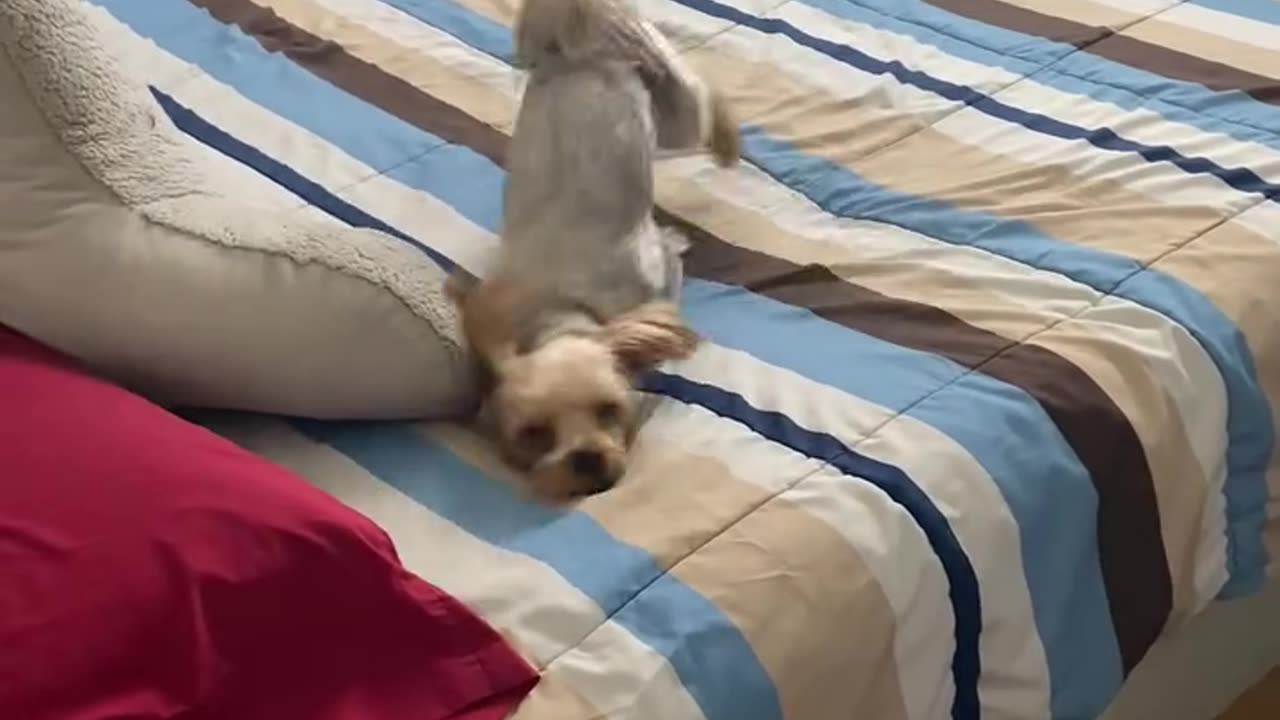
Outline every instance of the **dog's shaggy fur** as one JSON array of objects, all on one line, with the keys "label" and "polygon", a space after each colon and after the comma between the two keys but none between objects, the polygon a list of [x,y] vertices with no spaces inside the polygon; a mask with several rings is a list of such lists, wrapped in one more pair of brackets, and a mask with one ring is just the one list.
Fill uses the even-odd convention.
[{"label": "dog's shaggy fur", "polygon": [[684,325],[677,309],[684,239],[657,227],[652,216],[654,193],[653,165],[658,149],[703,148],[725,166],[738,160],[738,130],[720,97],[684,65],[662,35],[621,0],[526,0],[515,25],[516,56],[529,73],[510,148],[500,255],[488,278],[478,283],[455,276],[451,288],[461,307],[464,332],[494,381],[487,409],[509,461],[529,471],[534,487],[543,494],[562,497],[594,493],[612,487],[620,477],[636,422],[631,379],[663,361],[685,357],[695,350],[698,337]]}]

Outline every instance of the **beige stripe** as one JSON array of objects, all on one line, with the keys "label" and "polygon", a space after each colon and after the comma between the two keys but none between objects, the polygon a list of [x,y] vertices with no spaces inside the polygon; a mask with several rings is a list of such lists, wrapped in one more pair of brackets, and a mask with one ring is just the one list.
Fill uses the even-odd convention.
[{"label": "beige stripe", "polygon": [[672,572],[729,615],[746,634],[779,688],[785,717],[813,720],[846,720],[854,708],[859,717],[893,720],[906,717],[895,663],[886,659],[895,657],[895,619],[882,592],[863,563],[839,534],[782,498],[775,499],[720,534],[674,568]]},{"label": "beige stripe", "polygon": [[1142,19],[1142,15],[1112,6],[1099,4],[1086,0],[1071,0],[1067,3],[1060,0],[1001,0],[1006,4],[1020,7],[1053,17],[1057,17],[1088,25],[1112,28],[1120,28],[1138,21]]},{"label": "beige stripe", "polygon": [[1059,313],[1044,308],[1015,305],[988,290],[975,279],[948,269],[947,264],[904,257],[858,254],[856,242],[848,245],[816,242],[777,224],[772,218],[746,207],[724,203],[696,182],[668,178],[660,187],[662,205],[736,244],[800,264],[815,263],[830,267],[837,275],[890,296],[920,300],[923,293],[932,306],[943,308],[973,325],[1014,340],[1038,333],[1033,341],[1078,365],[1099,384],[1131,420],[1147,455],[1157,491],[1165,543],[1175,590],[1175,608],[1189,608],[1194,595],[1195,549],[1199,535],[1205,479],[1189,445],[1177,405],[1156,381],[1140,351],[1091,336],[1085,322],[1066,322],[1048,331],[1039,331],[1062,318]]},{"label": "beige stripe", "polygon": [[520,0],[459,0],[458,4],[499,24],[510,27],[513,22]]},{"label": "beige stripe", "polygon": [[1157,19],[1150,19],[1127,29],[1124,35],[1233,67],[1267,77],[1276,79],[1276,84],[1280,84],[1280,29],[1276,34],[1276,49],[1270,50],[1253,45],[1235,42],[1229,38]]},{"label": "beige stripe", "polygon": [[[642,435],[633,451],[627,479],[610,492],[588,498],[577,505],[620,541],[647,550],[661,568],[670,568],[693,588],[720,608],[744,635],[778,689],[785,716],[817,719],[842,717],[851,708],[867,709],[868,717],[903,717],[894,658],[893,634],[896,624],[887,599],[855,549],[824,522],[783,502],[770,502],[767,489],[739,479],[715,457],[687,453],[683,448],[653,442]],[[437,426],[428,431],[468,462],[509,483],[519,482],[473,435],[453,427]],[[719,538],[741,536],[737,525],[757,526],[760,505],[765,505],[764,522],[784,525],[761,539],[752,553],[729,551]],[[830,629],[847,625],[850,618],[860,618],[857,642],[830,642]],[[837,671],[861,678],[860,667],[876,668],[866,676],[875,681],[873,689],[858,683],[827,683]],[[798,595],[807,601],[797,606],[800,616],[778,610]],[[712,562],[701,561],[707,542],[719,547]],[[799,476],[818,467],[817,462],[805,460],[797,466]],[[861,630],[863,617],[876,627]],[[746,582],[753,583],[749,593],[742,590]],[[864,632],[876,635],[870,644]]]},{"label": "beige stripe", "polygon": [[[788,78],[776,66],[757,58],[736,56],[725,51],[726,46],[743,47],[744,39],[736,37],[717,40],[686,54],[692,64],[729,99],[741,120],[762,125],[792,140],[799,148],[808,152],[821,151],[824,157],[842,164],[848,164],[924,128],[935,119],[934,114],[907,115],[898,103],[865,95],[837,99],[819,89]],[[929,111],[938,109],[930,104]]]}]

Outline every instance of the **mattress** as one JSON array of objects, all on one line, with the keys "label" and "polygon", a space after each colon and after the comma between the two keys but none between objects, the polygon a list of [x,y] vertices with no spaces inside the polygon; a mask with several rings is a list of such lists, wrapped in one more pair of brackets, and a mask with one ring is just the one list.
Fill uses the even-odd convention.
[{"label": "mattress", "polygon": [[[458,425],[328,423],[206,414],[201,420],[261,454],[290,466],[388,529],[408,566],[476,609],[544,672],[541,684],[515,715],[522,720],[611,718],[717,720],[1098,717],[1153,645],[1222,599],[1252,596],[1280,572],[1280,500],[1273,409],[1280,394],[1280,184],[1280,5],[1266,0],[790,0],[638,0],[690,61],[723,89],[743,123],[745,163],[728,171],[693,156],[666,160],[656,169],[661,221],[691,235],[682,309],[707,342],[695,356],[645,378],[655,409],[639,436],[627,478],[616,490],[559,509],[533,501],[480,437]],[[157,122],[173,122],[241,181],[242,195],[267,208],[382,229],[448,262],[479,269],[496,244],[504,152],[521,78],[511,67],[510,0],[91,0],[104,35],[157,96]]]}]

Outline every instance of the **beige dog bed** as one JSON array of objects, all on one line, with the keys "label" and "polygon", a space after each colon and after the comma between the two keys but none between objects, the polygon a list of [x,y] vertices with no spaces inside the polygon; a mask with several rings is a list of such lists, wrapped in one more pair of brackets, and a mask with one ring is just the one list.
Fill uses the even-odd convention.
[{"label": "beige dog bed", "polygon": [[211,165],[208,155],[171,125],[144,86],[125,76],[77,0],[6,0],[0,4],[0,202],[0,321],[80,358],[99,371],[163,402],[328,418],[444,417],[461,411],[472,401],[470,365],[459,341],[451,306],[443,294],[444,269],[414,246],[375,231],[351,229],[333,220],[257,206]]}]

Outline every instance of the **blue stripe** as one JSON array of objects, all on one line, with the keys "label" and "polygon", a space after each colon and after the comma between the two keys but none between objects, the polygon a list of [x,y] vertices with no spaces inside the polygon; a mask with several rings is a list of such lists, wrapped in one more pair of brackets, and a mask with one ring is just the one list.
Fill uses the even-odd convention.
[{"label": "blue stripe", "polygon": [[[1270,0],[1187,0],[1192,4],[1216,10],[1225,13],[1247,18],[1274,25],[1280,25],[1280,4]],[[1280,47],[1280,38],[1276,43]]]},{"label": "blue stripe", "polygon": [[966,104],[983,113],[1047,135],[1072,140],[1083,140],[1105,150],[1137,154],[1150,162],[1168,162],[1188,173],[1213,176],[1239,191],[1259,194],[1273,199],[1280,195],[1280,185],[1269,183],[1247,168],[1225,168],[1206,158],[1185,156],[1169,146],[1151,146],[1122,138],[1108,128],[1088,129],[1009,105],[969,87],[948,82],[909,68],[895,60],[881,60],[853,48],[810,35],[783,20],[758,17],[712,0],[674,0],[692,9],[749,27],[763,33],[782,35],[801,45],[841,62],[873,74],[888,74],[903,84],[918,88],[956,102]]},{"label": "blue stripe", "polygon": [[1280,151],[1280,109],[1242,92],[1216,92],[1201,85],[1167,77],[1089,53],[1087,48],[1077,52],[1072,45],[996,27],[914,0],[800,0],[806,4],[837,17],[899,33],[943,50],[947,54],[1024,75],[1034,73],[1037,66],[1049,68],[1035,75],[1034,80],[1050,87],[1112,103],[1126,110],[1147,109],[1199,129],[1266,145]]},{"label": "blue stripe", "polygon": [[782,719],[782,713],[774,686],[744,636],[719,608],[673,576],[664,572],[643,549],[618,541],[585,512],[553,508],[518,498],[510,489],[402,424],[293,422],[306,435],[341,452],[375,476],[471,534],[501,548],[532,557],[555,569],[562,577],[597,603],[606,615],[669,660],[675,672],[709,720]]}]

